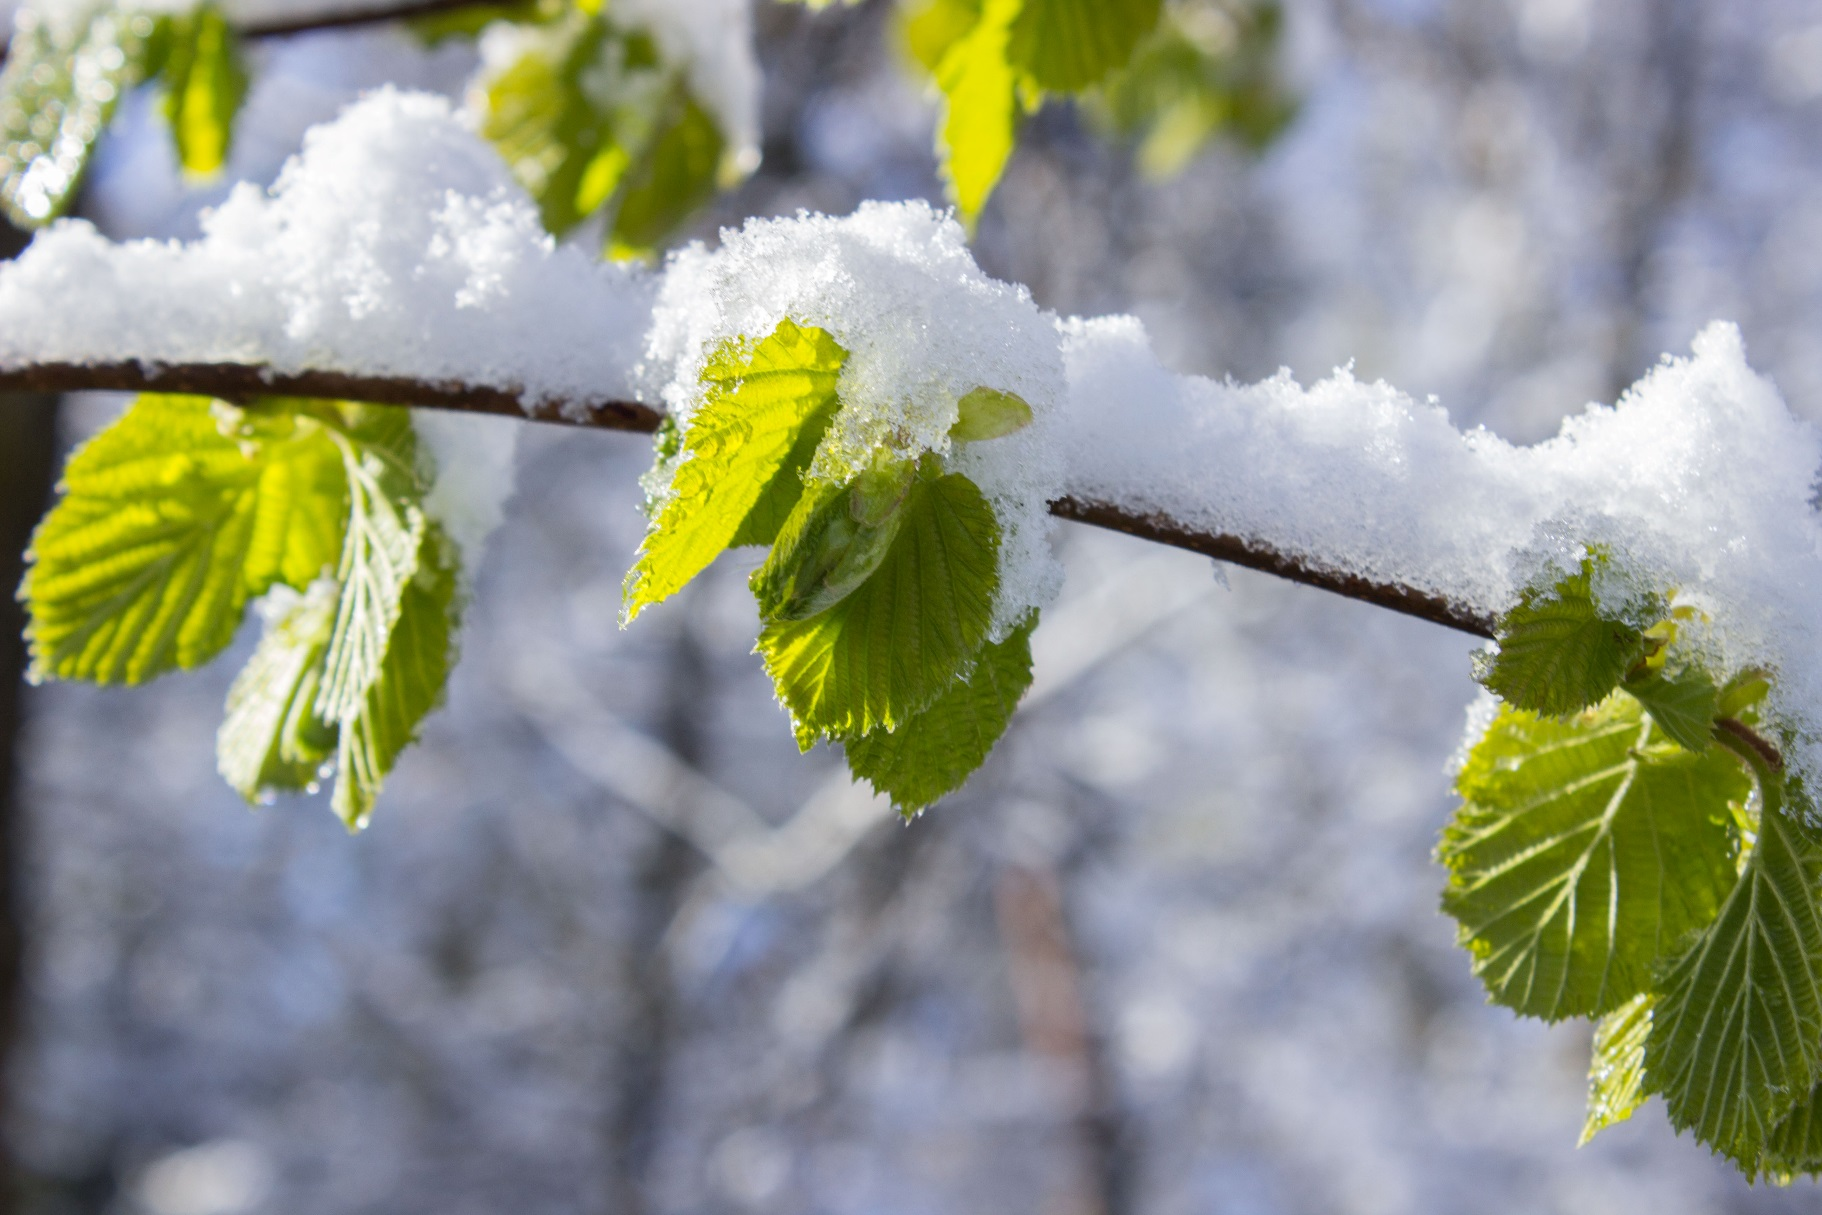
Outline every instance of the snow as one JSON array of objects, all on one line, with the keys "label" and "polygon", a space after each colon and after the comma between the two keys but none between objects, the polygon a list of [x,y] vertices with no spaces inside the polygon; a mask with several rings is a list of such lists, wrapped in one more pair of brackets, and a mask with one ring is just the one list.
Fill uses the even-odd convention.
[{"label": "snow", "polygon": [[[859,468],[875,444],[939,453],[986,491],[1006,531],[997,630],[1053,598],[1060,575],[1049,549],[1047,503],[1064,492],[1266,544],[1318,567],[1409,585],[1491,615],[1511,605],[1521,587],[1575,566],[1589,544],[1605,549],[1619,574],[1596,589],[1616,611],[1660,591],[1707,614],[1681,641],[1723,672],[1762,663],[1779,674],[1770,710],[1793,761],[1817,788],[1822,760],[1822,528],[1812,504],[1822,440],[1749,365],[1738,330],[1714,323],[1696,338],[1691,356],[1664,361],[1612,406],[1590,406],[1545,443],[1520,448],[1484,430],[1459,431],[1441,406],[1341,371],[1306,388],[1285,372],[1251,385],[1175,373],[1157,357],[1139,320],[1058,318],[978,268],[954,219],[923,204],[865,204],[851,216],[758,220],[676,253],[658,273],[604,267],[542,235],[532,206],[491,153],[442,100],[381,90],[314,132],[270,193],[243,186],[206,220],[200,242],[109,244],[83,222],[57,224],[0,276],[0,365],[86,360],[238,361],[517,386],[531,403],[630,394],[688,417],[707,353],[726,338],[765,336],[784,318],[827,328],[850,353],[824,471]],[[472,433],[448,447],[452,482],[490,487],[450,513],[452,530],[479,544],[509,490],[510,452]],[[950,448],[957,397],[978,385],[1016,392],[1034,408],[1035,424],[1010,437]]]},{"label": "snow", "polygon": [[1822,783],[1822,525],[1813,503],[1822,456],[1822,434],[1792,414],[1774,386],[1750,368],[1737,327],[1714,322],[1695,338],[1691,356],[1663,361],[1612,406],[1591,405],[1546,442],[1520,448],[1484,430],[1458,431],[1435,402],[1418,402],[1384,383],[1360,383],[1345,369],[1306,389],[1284,373],[1251,386],[1174,374],[1152,356],[1141,324],[1129,317],[1062,323],[1071,393],[1065,440],[1071,493],[1255,541],[1329,569],[1416,587],[1485,613],[1503,612],[1526,585],[1555,581],[1595,546],[1612,558],[1594,590],[1608,612],[1633,617],[1654,592],[1699,609],[1706,620],[1684,628],[1680,643],[1723,674],[1761,663],[1779,674],[1769,708],[1791,758],[1815,789]]},{"label": "snow", "polygon": [[429,377],[518,390],[530,406],[558,399],[624,397],[650,307],[650,282],[640,273],[594,262],[579,249],[558,246],[542,231],[536,211],[499,160],[440,98],[381,89],[346,110],[338,120],[313,130],[270,192],[243,183],[203,223],[203,239],[188,243],[143,240],[115,246],[80,219],[59,222],[42,233],[0,280],[0,365],[46,362],[92,363],[131,357],[147,363],[259,362],[281,373],[333,367],[359,375]]},{"label": "snow", "polygon": [[462,551],[462,578],[471,585],[488,539],[504,519],[505,507],[513,492],[517,446],[523,427],[511,418],[423,409],[413,416],[415,434],[434,465],[434,476],[424,504],[428,514],[440,523]]}]

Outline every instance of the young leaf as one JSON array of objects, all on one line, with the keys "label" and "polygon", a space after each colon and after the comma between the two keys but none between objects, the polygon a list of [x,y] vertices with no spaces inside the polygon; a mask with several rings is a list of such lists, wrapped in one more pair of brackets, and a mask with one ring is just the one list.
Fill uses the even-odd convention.
[{"label": "young leaf", "polygon": [[934,73],[949,49],[968,34],[980,20],[982,0],[917,0],[898,6],[900,37],[909,56],[927,72]]},{"label": "young leaf", "polygon": [[384,779],[405,747],[414,741],[420,722],[441,702],[451,667],[456,613],[457,563],[451,543],[434,524],[424,529],[414,574],[401,593],[396,621],[389,634],[377,677],[368,685],[355,712],[342,720],[337,755],[338,777],[331,804],[351,829],[365,826]]},{"label": "young leaf", "polygon": [[305,587],[335,561],[346,487],[337,450],[314,421],[279,410],[266,414],[239,410],[201,398],[147,394],[75,454],[65,469],[62,497],[36,530],[22,594],[27,603],[34,678],[79,678],[101,683],[138,683],[175,667],[194,668],[214,656],[233,637],[248,599],[278,582]]},{"label": "young leaf", "polygon": [[866,779],[876,791],[889,796],[901,813],[910,816],[960,787],[985,759],[1007,727],[1015,707],[1031,683],[1030,635],[1037,622],[1035,616],[1000,643],[986,646],[971,673],[954,684],[933,703],[894,730],[878,729],[843,743],[851,771],[857,779]]},{"label": "young leaf", "polygon": [[[772,519],[786,517],[802,491],[801,475],[816,447],[809,435],[819,436],[838,406],[836,385],[847,354],[826,331],[785,321],[758,343],[729,342],[714,353],[702,375],[707,391],[704,401],[690,417],[667,498],[658,509],[623,589],[625,620],[678,591],[733,542],[756,542]],[[756,510],[766,516],[760,525],[745,526]]]},{"label": "young leaf", "polygon": [[903,518],[902,508],[917,474],[917,465],[909,460],[886,458],[841,487],[819,482],[805,491],[764,563],[750,577],[763,620],[802,620],[826,610],[858,588],[884,561]]},{"label": "young leaf", "polygon": [[1694,665],[1671,671],[1652,671],[1623,682],[1624,690],[1640,701],[1666,735],[1679,745],[1693,751],[1704,751],[1711,743],[1711,733],[1718,706],[1719,692],[1712,678],[1701,668]]},{"label": "young leaf", "polygon": [[1094,84],[1127,63],[1139,41],[1156,27],[1161,9],[1160,0],[1024,0],[1011,28],[1006,54],[1009,61],[1027,73],[1037,85],[1047,90],[1073,93]]},{"label": "young leaf", "polygon": [[985,0],[981,19],[968,34],[950,47],[935,70],[935,79],[944,97],[944,112],[938,130],[938,154],[944,178],[964,224],[971,230],[1013,151],[1019,106],[1019,72],[1006,58],[1011,23],[1017,16],[1022,0]]},{"label": "young leaf", "polygon": [[1822,1047],[1822,919],[1817,902],[1818,879],[1822,877],[1822,839],[1804,820],[1809,811],[1807,798],[1744,743],[1718,732],[1716,737],[1754,768],[1762,795],[1757,838],[1739,880],[1712,925],[1662,976],[1645,1058],[1648,1090],[1663,1094],[1671,1122],[1733,1159],[1750,1174],[1762,1166],[1761,1151],[1771,1133],[1815,1084]]},{"label": "young leaf", "polygon": [[1461,939],[1495,1002],[1548,1020],[1609,1012],[1648,987],[1656,964],[1713,919],[1736,879],[1728,805],[1749,795],[1750,782],[1725,750],[1699,755],[1668,744],[1634,700],[1615,696],[1596,708],[1563,721],[1504,706],[1457,778],[1464,804],[1443,833],[1437,856],[1450,869],[1442,907],[1459,922]]},{"label": "young leaf", "polygon": [[181,165],[187,176],[207,178],[217,174],[225,164],[230,146],[233,121],[249,86],[237,37],[217,7],[205,5],[186,15],[172,18],[169,51],[162,73],[165,86],[163,112],[170,125]]},{"label": "young leaf", "polygon": [[864,584],[825,612],[801,621],[773,621],[763,629],[758,644],[780,698],[799,724],[821,734],[843,738],[900,727],[942,695],[971,664],[985,640],[998,587],[999,527],[991,508],[973,483],[959,474],[938,475],[932,467],[921,473],[901,508],[903,519],[883,562]]},{"label": "young leaf", "polygon": [[629,171],[616,203],[609,250],[614,257],[646,256],[657,247],[682,219],[712,199],[716,189],[725,149],[725,139],[710,114],[679,86],[676,99],[645,155]]},{"label": "young leaf", "polygon": [[618,171],[631,159],[616,128],[616,103],[636,111],[657,105],[668,87],[648,39],[623,39],[603,17],[576,12],[528,39],[523,56],[484,83],[481,134],[495,146],[514,174],[539,205],[546,229],[561,236],[604,203],[618,184]]},{"label": "young leaf", "polygon": [[418,472],[415,440],[406,411],[369,409],[357,415],[353,424],[337,434],[350,489],[348,522],[336,577],[342,589],[316,709],[323,720],[342,725],[357,715],[380,674],[407,588],[415,575],[428,524],[420,504],[425,487]]},{"label": "young leaf", "polygon": [[129,13],[97,2],[86,9],[48,18],[30,6],[18,9],[0,80],[0,207],[12,223],[24,229],[37,228],[64,213],[81,180],[94,142],[107,127],[122,95],[145,78],[160,53],[165,20],[145,13]]},{"label": "young leaf", "polygon": [[1030,424],[1033,417],[1030,405],[1016,394],[978,386],[962,396],[958,402],[958,418],[948,434],[952,440],[966,442],[986,441],[1012,434]]},{"label": "young leaf", "polygon": [[1587,1114],[1579,1144],[1584,1146],[1601,1130],[1630,1118],[1645,1098],[1643,1065],[1644,1045],[1652,1024],[1652,996],[1642,992],[1603,1017],[1596,1027],[1593,1040]]},{"label": "young leaf", "polygon": [[251,803],[272,790],[301,791],[314,784],[321,766],[336,747],[336,729],[317,718],[314,707],[322,673],[322,662],[336,618],[339,585],[325,576],[301,596],[286,588],[272,592],[276,600],[262,609],[271,612],[260,644],[231,687],[217,742],[218,769],[226,781]]},{"label": "young leaf", "polygon": [[1641,653],[1642,633],[1627,623],[1602,616],[1590,589],[1595,558],[1588,558],[1578,573],[1566,577],[1545,593],[1529,589],[1501,623],[1498,654],[1482,681],[1489,689],[1516,707],[1552,715],[1570,714],[1596,703],[1611,692]]}]

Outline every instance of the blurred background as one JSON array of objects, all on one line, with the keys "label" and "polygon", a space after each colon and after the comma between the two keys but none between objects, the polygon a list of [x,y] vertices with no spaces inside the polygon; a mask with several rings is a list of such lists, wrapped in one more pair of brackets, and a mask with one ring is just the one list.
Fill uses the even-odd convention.
[{"label": "blurred background", "polygon": [[[61,685],[25,690],[5,846],[22,878],[0,920],[0,952],[24,947],[23,986],[0,994],[12,1162],[29,1212],[116,1215],[706,1213],[1193,1215],[1814,1211],[1815,1185],[1755,1189],[1668,1128],[1657,1104],[1579,1150],[1588,1029],[1524,1022],[1487,1005],[1438,907],[1432,840],[1451,807],[1448,768],[1472,693],[1469,637],[1135,540],[1060,524],[1069,585],[1037,635],[1037,686],[993,759],[964,791],[907,828],[848,780],[838,754],[799,756],[756,660],[745,567],[733,558],[623,634],[614,616],[637,535],[642,439],[524,426],[517,499],[480,569],[449,704],[402,763],[367,833],[350,838],[319,798],[248,811],[214,774],[212,739],[229,681],[253,638],[210,668],[128,694]],[[1346,362],[1516,441],[1537,441],[1589,401],[1606,401],[1713,317],[1731,318],[1800,416],[1822,419],[1822,9],[1801,0],[1291,0],[1270,65],[1298,110],[1259,152],[1219,139],[1166,181],[1070,104],[1037,114],[980,228],[979,260],[1062,313],[1136,312],[1177,368],[1251,380],[1286,366],[1307,382]],[[821,13],[755,0],[765,91],[764,165],[695,227],[702,240],[746,216],[848,210],[864,198],[942,198],[930,149],[935,106],[896,49],[882,0]],[[233,171],[268,181],[311,123],[383,80],[459,92],[473,52],[371,28],[263,41]],[[219,191],[185,191],[144,97],[124,106],[83,203],[110,235],[188,235]],[[87,398],[0,407],[9,562],[43,499],[49,455],[102,425],[122,402]]]}]

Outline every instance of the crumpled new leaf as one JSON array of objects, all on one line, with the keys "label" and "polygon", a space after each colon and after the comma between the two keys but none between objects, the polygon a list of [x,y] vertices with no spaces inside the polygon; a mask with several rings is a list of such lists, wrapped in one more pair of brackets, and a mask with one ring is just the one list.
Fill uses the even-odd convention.
[{"label": "crumpled new leaf", "polygon": [[801,476],[826,425],[838,406],[836,387],[847,354],[826,331],[785,320],[760,342],[729,342],[712,355],[703,373],[707,396],[688,418],[672,475],[624,586],[623,611],[626,621],[678,591],[733,543],[768,543],[802,492]]},{"label": "crumpled new leaf", "polygon": [[1580,570],[1545,590],[1528,589],[1500,623],[1497,655],[1481,682],[1513,706],[1551,715],[1571,714],[1598,702],[1614,689],[1643,651],[1642,631],[1626,622],[1603,614],[1591,590],[1595,558],[1588,558]]}]

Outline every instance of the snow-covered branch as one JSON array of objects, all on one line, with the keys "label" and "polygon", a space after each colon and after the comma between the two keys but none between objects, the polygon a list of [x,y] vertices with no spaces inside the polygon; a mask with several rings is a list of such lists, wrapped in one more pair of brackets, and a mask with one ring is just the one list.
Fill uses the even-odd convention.
[{"label": "snow-covered branch", "polygon": [[[440,99],[380,92],[313,133],[271,192],[239,186],[191,243],[111,243],[81,221],[54,225],[0,275],[0,387],[178,389],[241,398],[267,391],[422,404],[642,431],[700,406],[706,359],[730,342],[759,340],[787,320],[821,330],[842,347],[838,412],[825,449],[850,465],[883,440],[937,453],[980,488],[1003,527],[1000,612],[1007,622],[1052,600],[1061,574],[1047,540],[1049,513],[1148,537],[1486,636],[1525,585],[1599,547],[1625,575],[1598,593],[1616,605],[1640,588],[1675,592],[1719,670],[1761,665],[1780,673],[1774,712],[1806,766],[1822,756],[1822,524],[1810,502],[1822,441],[1748,365],[1737,329],[1712,325],[1687,357],[1658,367],[1614,406],[1589,406],[1549,442],[1520,448],[1484,431],[1459,431],[1441,406],[1341,371],[1306,388],[1284,373],[1253,385],[1183,374],[1165,365],[1134,318],[1060,318],[1037,307],[1024,289],[983,275],[953,220],[920,204],[867,204],[851,217],[757,220],[649,269],[599,264],[580,246],[555,244],[498,159]],[[949,446],[959,398],[982,386],[1030,403],[1034,424],[1008,438]]]}]

